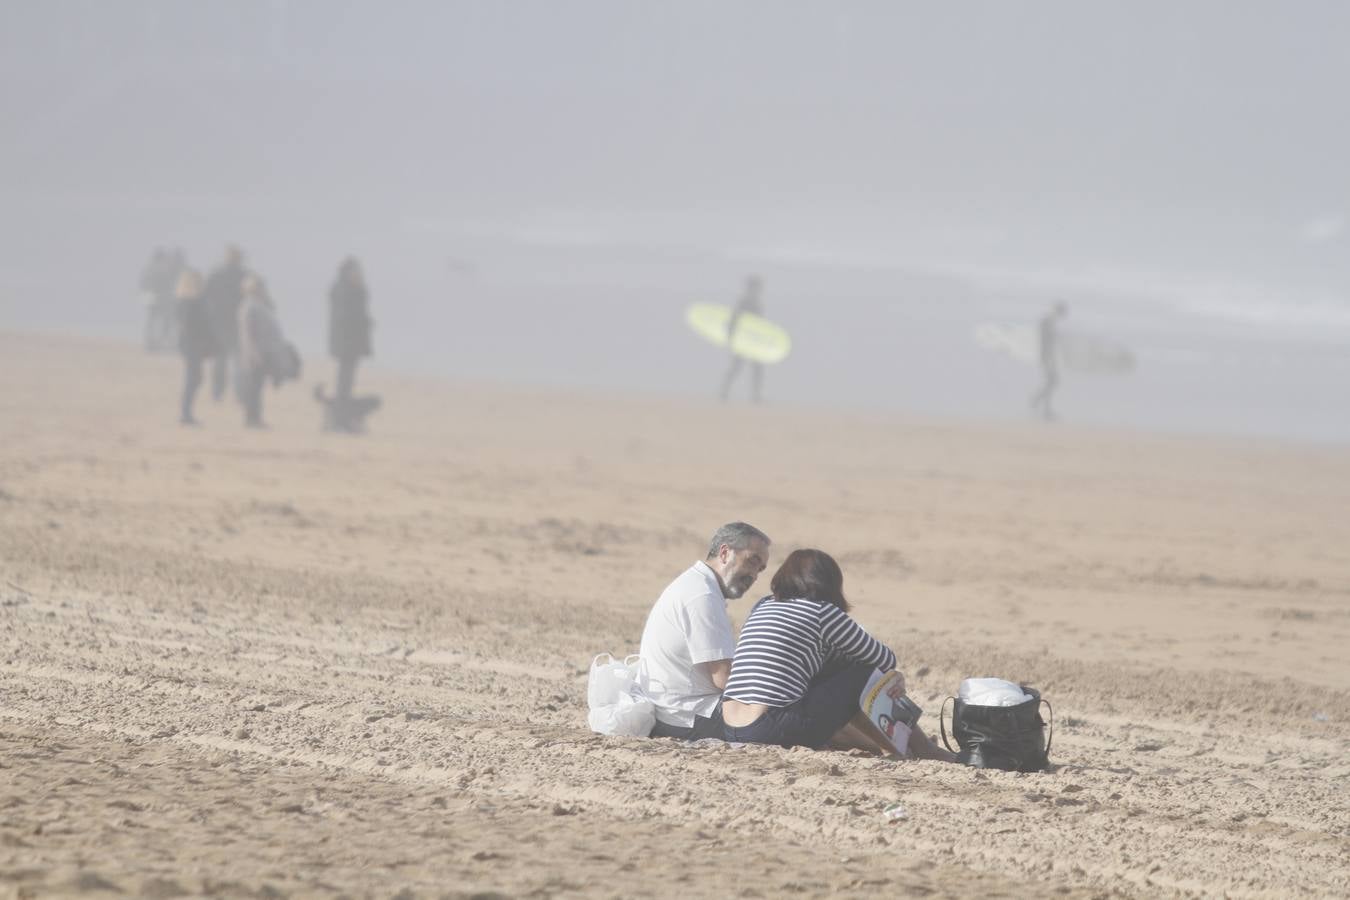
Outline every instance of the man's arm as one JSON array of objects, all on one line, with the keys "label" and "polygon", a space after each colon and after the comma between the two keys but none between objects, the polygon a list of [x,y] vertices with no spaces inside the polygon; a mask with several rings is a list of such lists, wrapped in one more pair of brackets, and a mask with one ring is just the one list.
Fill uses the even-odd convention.
[{"label": "man's arm", "polygon": [[725,688],[731,668],[732,659],[720,659],[696,664],[698,668],[706,675],[719,691]]},{"label": "man's arm", "polygon": [[692,668],[706,676],[718,691],[723,690],[727,682],[736,645],[730,620],[727,615],[725,600],[719,592],[691,599],[686,608],[684,626]]}]

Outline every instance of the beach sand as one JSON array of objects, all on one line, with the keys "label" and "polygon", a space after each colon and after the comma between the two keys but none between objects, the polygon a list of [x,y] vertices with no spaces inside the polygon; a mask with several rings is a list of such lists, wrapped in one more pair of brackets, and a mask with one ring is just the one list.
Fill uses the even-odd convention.
[{"label": "beach sand", "polygon": [[[386,403],[363,438],[321,434],[308,384],[329,370],[268,396],[269,432],[245,432],[237,406],[199,402],[200,429],[175,424],[180,362],[110,342],[0,333],[0,896],[128,895],[681,896],[1347,896],[1350,880],[1350,449],[1056,427],[989,426],[441,382],[362,372]],[[833,753],[602,737],[586,729],[586,674],[595,652],[634,652],[649,605],[672,578],[701,555],[712,529],[730,519],[748,519],[776,538],[769,572],[731,610],[738,623],[790,548],[817,545],[840,559],[856,618],[897,651],[928,730],[963,676],[994,675],[1036,684],[1054,704],[1053,772],[1025,775]],[[881,808],[900,801],[909,817],[888,825]]]}]

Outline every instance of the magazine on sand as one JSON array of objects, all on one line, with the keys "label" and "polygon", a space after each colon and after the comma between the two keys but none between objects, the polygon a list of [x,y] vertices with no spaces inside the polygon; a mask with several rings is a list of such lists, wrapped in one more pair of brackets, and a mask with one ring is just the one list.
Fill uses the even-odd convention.
[{"label": "magazine on sand", "polygon": [[860,695],[860,707],[878,729],[882,731],[901,755],[908,755],[908,744],[911,731],[923,712],[907,695],[894,700],[886,691],[904,677],[897,670],[886,673],[875,671],[869,679]]}]

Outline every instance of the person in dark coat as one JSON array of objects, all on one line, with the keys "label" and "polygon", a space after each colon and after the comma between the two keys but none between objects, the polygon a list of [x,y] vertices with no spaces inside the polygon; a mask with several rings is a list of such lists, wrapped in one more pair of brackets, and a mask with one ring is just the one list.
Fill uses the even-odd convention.
[{"label": "person in dark coat", "polygon": [[361,358],[372,355],[371,333],[373,324],[368,311],[368,292],[359,262],[353,257],[348,257],[340,266],[336,280],[330,291],[329,346],[331,354],[338,363],[335,402],[340,406],[351,404],[357,364]]},{"label": "person in dark coat", "polygon": [[204,360],[219,356],[220,346],[203,298],[203,280],[197,271],[185,268],[180,275],[175,292],[179,324],[178,333],[179,349],[185,364],[185,375],[180,410],[180,424],[192,427],[199,424],[193,414],[195,398],[203,379]]},{"label": "person in dark coat", "polygon": [[224,262],[208,276],[203,293],[203,299],[219,348],[212,371],[212,396],[218,402],[224,397],[230,366],[238,367],[238,311],[243,300],[243,284],[247,273],[244,267],[242,251],[236,245],[228,245]]}]

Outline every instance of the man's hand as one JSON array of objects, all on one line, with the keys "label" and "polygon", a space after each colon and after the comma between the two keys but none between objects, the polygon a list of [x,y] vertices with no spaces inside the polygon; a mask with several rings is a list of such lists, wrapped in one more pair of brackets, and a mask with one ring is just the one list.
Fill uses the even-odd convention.
[{"label": "man's hand", "polygon": [[886,693],[893,700],[898,700],[905,696],[906,692],[906,686],[905,679],[902,673],[897,670],[895,673],[896,677],[887,688]]},{"label": "man's hand", "polygon": [[724,689],[728,680],[731,667],[731,659],[725,659],[696,664],[704,672],[719,691]]}]

